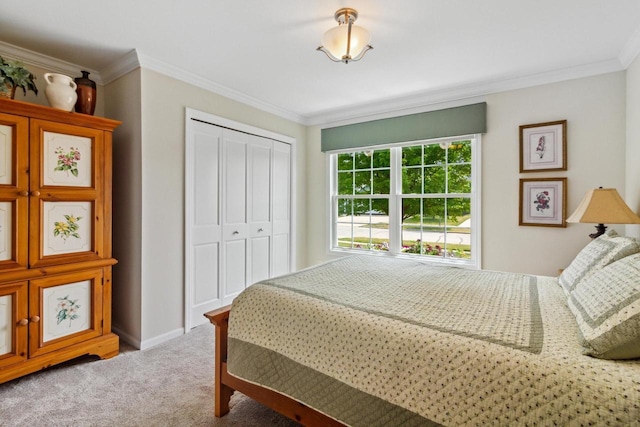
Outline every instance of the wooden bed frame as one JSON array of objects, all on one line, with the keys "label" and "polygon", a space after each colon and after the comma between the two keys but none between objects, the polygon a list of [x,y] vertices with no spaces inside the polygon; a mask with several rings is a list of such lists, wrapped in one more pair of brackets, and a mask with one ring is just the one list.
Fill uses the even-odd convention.
[{"label": "wooden bed frame", "polygon": [[234,391],[238,391],[283,415],[305,426],[345,426],[342,423],[322,413],[287,396],[277,392],[243,380],[228,373],[227,366],[228,323],[231,306],[226,306],[204,314],[215,327],[215,413],[215,417],[221,417],[229,412],[229,402]]}]

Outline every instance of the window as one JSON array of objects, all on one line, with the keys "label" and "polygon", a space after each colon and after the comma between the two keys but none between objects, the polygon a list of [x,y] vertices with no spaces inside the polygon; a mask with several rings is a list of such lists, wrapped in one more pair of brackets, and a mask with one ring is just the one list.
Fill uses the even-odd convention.
[{"label": "window", "polygon": [[479,147],[480,135],[461,138],[431,140],[418,143],[362,148],[357,151],[334,152],[330,154],[332,218],[331,237],[331,250],[336,251],[382,253],[479,267]]}]

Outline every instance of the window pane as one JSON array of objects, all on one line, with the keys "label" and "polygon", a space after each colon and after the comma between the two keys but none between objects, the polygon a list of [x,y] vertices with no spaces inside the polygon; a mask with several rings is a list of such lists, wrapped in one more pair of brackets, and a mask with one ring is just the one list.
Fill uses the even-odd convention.
[{"label": "window pane", "polygon": [[365,171],[363,172],[355,172],[355,179],[354,194],[371,194],[371,171]]},{"label": "window pane", "polygon": [[439,144],[430,144],[424,146],[424,159],[423,164],[426,165],[444,164],[446,161],[446,150],[442,148]]},{"label": "window pane", "polygon": [[337,179],[338,193],[340,195],[353,194],[353,172],[338,172],[338,181]]},{"label": "window pane", "polygon": [[454,142],[449,146],[448,157],[448,163],[471,163],[471,141],[467,140],[468,141],[460,141]]},{"label": "window pane", "polygon": [[402,188],[403,194],[422,194],[422,167],[413,167],[411,168],[403,168],[403,179]]},{"label": "window pane", "polygon": [[340,199],[338,202],[338,217],[336,225],[337,243],[339,247],[346,248],[359,249],[369,251],[388,251],[389,245],[389,234],[388,199]]},{"label": "window pane", "polygon": [[355,153],[355,169],[370,169],[371,167],[371,161],[372,151],[367,151],[363,152],[359,152]]},{"label": "window pane", "polygon": [[338,170],[352,170],[353,168],[353,155],[350,153],[345,153],[343,154],[338,154],[337,157],[337,166]]},{"label": "window pane", "polygon": [[390,168],[390,152],[389,148],[384,150],[375,150],[373,156],[373,168]]},{"label": "window pane", "polygon": [[441,198],[425,198],[422,202],[423,212],[422,210],[424,227],[431,231],[444,231],[445,223],[445,199]]},{"label": "window pane", "polygon": [[373,178],[372,182],[373,186],[373,194],[389,194],[390,188],[390,169],[383,169],[381,170],[373,170]]},{"label": "window pane", "polygon": [[445,166],[432,166],[430,167],[424,167],[424,194],[442,194],[446,192],[445,173]]},{"label": "window pane", "polygon": [[461,164],[459,165],[448,165],[448,193],[471,193],[471,164]]},{"label": "window pane", "polygon": [[453,198],[447,200],[447,246],[446,256],[453,258],[471,258],[471,241],[470,237],[471,225],[471,200],[468,198]]},{"label": "window pane", "polygon": [[[389,203],[387,199],[371,199],[371,205],[370,216],[361,219],[361,228],[356,230],[354,233],[359,233],[361,231],[365,231],[368,227],[369,235],[368,233],[369,241],[367,242],[362,242],[364,250],[364,243],[368,244],[367,249],[375,251],[389,251],[389,224],[388,209]],[[364,222],[367,218],[368,223]]]},{"label": "window pane", "polygon": [[337,246],[344,248],[351,248],[353,241],[353,232],[354,216],[352,215],[353,209],[353,201],[348,199],[338,199],[338,215],[336,224],[337,240]]},{"label": "window pane", "polygon": [[417,198],[403,198],[402,203],[402,252],[420,254],[421,252],[422,231],[421,216],[421,200]]},{"label": "window pane", "polygon": [[402,147],[402,162],[403,166],[413,166],[422,165],[422,145],[406,147]]},{"label": "window pane", "polygon": [[445,210],[445,199],[440,198],[430,199],[422,199],[422,204],[423,216],[422,220],[423,226],[423,254],[431,256],[444,256],[445,252],[445,246],[446,238],[445,229],[446,225]]}]

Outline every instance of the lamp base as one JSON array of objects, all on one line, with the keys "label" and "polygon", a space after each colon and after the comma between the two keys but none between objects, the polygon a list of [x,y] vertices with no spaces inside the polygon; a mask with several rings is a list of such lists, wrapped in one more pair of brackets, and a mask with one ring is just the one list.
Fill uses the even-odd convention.
[{"label": "lamp base", "polygon": [[607,227],[603,224],[599,224],[595,226],[595,227],[597,231],[596,233],[589,234],[590,239],[594,239],[605,233]]}]

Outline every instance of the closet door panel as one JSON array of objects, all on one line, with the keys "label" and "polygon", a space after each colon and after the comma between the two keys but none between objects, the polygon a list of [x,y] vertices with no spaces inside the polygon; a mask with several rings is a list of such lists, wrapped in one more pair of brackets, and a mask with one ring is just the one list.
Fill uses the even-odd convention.
[{"label": "closet door panel", "polygon": [[282,275],[290,272],[290,239],[291,209],[291,174],[290,176],[291,145],[274,141],[273,162],[273,207],[272,236],[273,242],[272,249],[273,267],[272,276]]},{"label": "closet door panel", "polygon": [[271,237],[267,236],[268,237],[258,237],[250,239],[250,274],[249,283],[252,284],[262,280],[268,279],[270,277],[271,251],[270,247],[271,243]]},{"label": "closet door panel", "polygon": [[193,305],[198,306],[212,301],[216,301],[220,299],[219,288],[219,242],[207,244],[201,244],[194,247],[194,257],[195,261],[194,268],[194,286]]},{"label": "closet door panel", "polygon": [[186,307],[191,327],[203,323],[203,313],[222,306],[221,273],[221,249],[222,229],[220,202],[221,184],[222,129],[200,122],[194,122],[187,144],[186,160],[190,172],[186,178],[186,189],[190,205],[186,212],[189,232],[187,237],[186,278],[187,284]]},{"label": "closet door panel", "polygon": [[273,237],[273,241],[274,241],[272,254],[273,258],[273,270],[272,277],[273,277],[289,273],[290,271],[289,255],[290,251],[290,240],[288,234],[281,234]]},{"label": "closet door panel", "polygon": [[224,130],[224,161],[223,166],[224,174],[223,183],[225,191],[223,204],[225,225],[240,224],[245,224],[247,219],[246,210],[246,189],[247,183],[246,179],[247,171],[246,157],[247,153],[248,135],[237,132]]},{"label": "closet door panel", "polygon": [[225,269],[223,291],[224,289],[223,300],[223,305],[230,304],[233,300],[241,291],[245,289],[246,283],[246,267],[245,263],[246,257],[246,239],[225,242],[224,249]]}]

